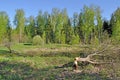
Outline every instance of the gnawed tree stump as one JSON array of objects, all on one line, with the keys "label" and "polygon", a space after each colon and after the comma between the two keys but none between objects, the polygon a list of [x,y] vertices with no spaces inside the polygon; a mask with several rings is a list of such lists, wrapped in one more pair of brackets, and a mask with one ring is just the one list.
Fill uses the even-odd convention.
[{"label": "gnawed tree stump", "polygon": [[[106,64],[106,62],[100,62],[92,61],[91,58],[96,55],[101,56],[103,56],[103,54],[98,54],[104,52],[107,48],[108,47],[104,48],[104,49],[100,51],[96,51],[95,53],[91,54],[90,53],[87,57],[83,58],[79,57],[75,57],[74,64],[75,62],[75,61],[80,62],[87,62],[91,64]],[[77,70],[75,68],[72,69]],[[78,62],[77,65],[75,66],[78,66]]]}]

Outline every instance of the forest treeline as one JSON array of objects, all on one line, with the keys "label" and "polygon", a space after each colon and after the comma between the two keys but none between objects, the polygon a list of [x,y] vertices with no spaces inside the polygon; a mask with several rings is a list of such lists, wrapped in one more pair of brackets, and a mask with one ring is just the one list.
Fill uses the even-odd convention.
[{"label": "forest treeline", "polygon": [[[14,27],[10,24],[10,20],[9,17],[7,13],[2,11],[0,13],[0,42],[1,44],[7,42],[17,42],[21,43],[25,42],[30,43],[34,41],[32,40],[37,40],[43,43],[49,44],[48,43],[68,44],[98,44],[103,42],[107,39],[111,39],[118,42],[120,41],[120,8],[119,8],[111,15],[111,19],[109,21],[104,19],[101,15],[101,11],[99,7],[93,6],[84,6],[82,10],[78,13],[76,11],[73,15],[73,17],[69,17],[67,11],[67,9],[63,9],[53,8],[50,14],[46,10],[45,12],[39,11],[37,16],[30,16],[26,18],[25,15],[25,13],[23,9],[17,9],[16,12],[13,23],[15,27],[13,28]],[[39,40],[40,39],[42,40]]]}]

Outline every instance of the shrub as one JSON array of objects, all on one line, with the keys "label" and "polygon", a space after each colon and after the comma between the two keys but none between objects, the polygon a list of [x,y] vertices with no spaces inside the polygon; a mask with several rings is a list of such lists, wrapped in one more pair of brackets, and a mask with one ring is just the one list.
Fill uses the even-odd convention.
[{"label": "shrub", "polygon": [[44,40],[38,35],[37,35],[33,37],[33,45],[44,45]]}]

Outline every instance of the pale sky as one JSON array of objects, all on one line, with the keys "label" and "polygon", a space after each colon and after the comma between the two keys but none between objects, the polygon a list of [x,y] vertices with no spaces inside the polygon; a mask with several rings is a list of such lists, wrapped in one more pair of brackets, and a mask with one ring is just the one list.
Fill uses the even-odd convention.
[{"label": "pale sky", "polygon": [[23,9],[25,12],[25,16],[28,17],[31,15],[35,16],[37,15],[39,10],[42,10],[44,13],[44,11],[48,11],[50,14],[52,10],[52,8],[57,8],[61,9],[66,8],[69,16],[72,17],[74,12],[76,12],[80,13],[81,9],[83,9],[84,4],[85,5],[89,6],[92,5],[99,6],[102,11],[102,18],[106,18],[108,21],[110,18],[112,13],[119,7],[120,7],[120,0],[1,0],[0,3],[0,11],[4,11],[7,12],[8,16],[9,15],[11,23],[14,20],[15,12],[16,14],[15,10],[18,9]]}]

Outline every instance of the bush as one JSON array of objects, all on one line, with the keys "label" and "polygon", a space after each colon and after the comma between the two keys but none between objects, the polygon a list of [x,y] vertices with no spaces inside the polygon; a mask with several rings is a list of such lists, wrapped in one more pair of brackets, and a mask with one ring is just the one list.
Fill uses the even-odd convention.
[{"label": "bush", "polygon": [[37,35],[33,37],[33,45],[44,45],[44,40],[38,35]]}]

